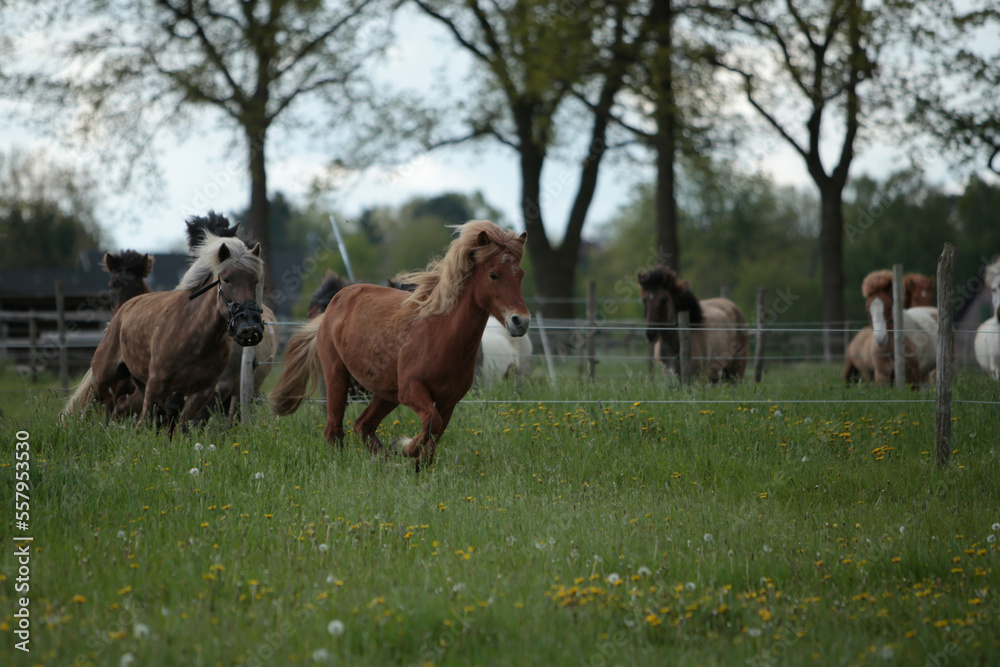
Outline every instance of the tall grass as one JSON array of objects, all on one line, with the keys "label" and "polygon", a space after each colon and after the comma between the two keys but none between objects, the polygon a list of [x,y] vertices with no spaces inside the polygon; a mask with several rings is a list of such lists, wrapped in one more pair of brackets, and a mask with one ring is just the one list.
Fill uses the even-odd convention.
[{"label": "tall grass", "polygon": [[[593,384],[564,380],[557,389],[544,382],[474,392],[460,405],[430,469],[416,475],[410,462],[373,460],[353,435],[342,452],[324,443],[322,406],[311,402],[290,418],[276,419],[261,409],[251,422],[228,428],[217,422],[175,438],[90,416],[59,426],[57,396],[46,390],[17,397],[24,410],[4,407],[3,439],[11,444],[18,428],[32,433],[31,654],[14,650],[15,563],[9,536],[4,541],[0,611],[5,655],[15,664],[78,665],[381,664],[608,664],[980,664],[1000,662],[1000,596],[997,539],[1000,534],[1000,464],[996,405],[955,403],[954,453],[944,470],[932,464],[933,405],[929,393],[841,387],[833,367],[775,369],[761,386],[675,387],[630,374]],[[958,377],[955,400],[998,400],[997,385],[973,372]],[[1,469],[5,532],[13,534],[12,444]],[[400,408],[382,425],[384,441],[419,429],[412,412]]]}]

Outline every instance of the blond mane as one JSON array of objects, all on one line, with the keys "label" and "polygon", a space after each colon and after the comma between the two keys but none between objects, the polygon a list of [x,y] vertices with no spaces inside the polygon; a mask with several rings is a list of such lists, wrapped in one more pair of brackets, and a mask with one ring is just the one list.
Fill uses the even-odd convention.
[{"label": "blond mane", "polygon": [[987,266],[985,272],[986,281],[988,286],[992,287],[1000,281],[1000,255],[994,261]]},{"label": "blond mane", "polygon": [[[198,289],[211,279],[217,276],[223,268],[230,266],[256,273],[258,280],[263,280],[263,262],[258,256],[254,255],[241,239],[229,237],[219,237],[207,232],[204,240],[195,250],[194,261],[175,289],[180,290],[187,290]],[[223,245],[227,246],[231,257],[221,263],[218,258],[219,248]]]},{"label": "blond mane", "polygon": [[865,299],[870,298],[872,294],[887,290],[891,292],[892,286],[892,272],[889,270],[878,270],[868,274],[863,281],[862,286],[862,293]]},{"label": "blond mane", "polygon": [[[458,236],[449,246],[444,257],[431,262],[424,271],[410,273],[398,277],[402,282],[413,283],[416,287],[414,294],[405,301],[417,304],[417,317],[425,317],[449,313],[453,310],[475,266],[491,259],[502,252],[509,252],[519,263],[523,257],[525,240],[515,233],[501,228],[489,221],[477,220],[453,226]],[[480,245],[479,236],[485,233],[488,243]]]}]

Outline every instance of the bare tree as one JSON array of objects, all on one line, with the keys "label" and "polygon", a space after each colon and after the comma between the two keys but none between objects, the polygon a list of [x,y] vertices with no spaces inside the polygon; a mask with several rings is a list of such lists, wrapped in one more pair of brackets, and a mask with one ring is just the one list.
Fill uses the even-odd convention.
[{"label": "bare tree", "polygon": [[[595,191],[601,162],[609,148],[611,116],[627,72],[637,59],[646,22],[631,9],[635,2],[616,0],[600,2],[554,3],[541,0],[413,0],[429,16],[444,25],[458,43],[477,63],[481,89],[463,119],[465,134],[436,140],[435,146],[477,139],[491,139],[518,152],[522,188],[521,207],[535,279],[545,316],[572,317],[574,312],[569,299],[573,294],[583,226]],[[561,242],[557,245],[547,236],[543,222],[543,169],[552,151],[585,124],[586,152],[579,160],[578,184]],[[575,86],[583,91],[584,109],[573,118],[567,110]]]},{"label": "bare tree", "polygon": [[60,55],[56,69],[23,77],[35,83],[30,92],[64,105],[68,98],[79,104],[76,132],[107,132],[127,148],[122,158],[130,164],[148,154],[160,129],[171,125],[183,127],[194,107],[219,110],[231,126],[238,129],[250,177],[249,231],[261,244],[266,257],[270,249],[268,225],[267,156],[269,133],[280,119],[293,121],[293,110],[307,97],[322,101],[331,117],[340,121],[362,97],[358,73],[367,60],[383,48],[388,39],[389,0],[314,1],[274,0],[94,0],[57,9],[54,25],[83,30]]}]

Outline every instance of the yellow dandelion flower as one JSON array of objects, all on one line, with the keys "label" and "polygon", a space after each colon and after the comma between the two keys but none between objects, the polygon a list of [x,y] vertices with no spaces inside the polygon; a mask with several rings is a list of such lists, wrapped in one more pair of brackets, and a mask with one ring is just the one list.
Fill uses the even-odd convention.
[{"label": "yellow dandelion flower", "polygon": [[86,598],[83,595],[77,594],[72,597],[72,602],[79,604],[86,602]]}]

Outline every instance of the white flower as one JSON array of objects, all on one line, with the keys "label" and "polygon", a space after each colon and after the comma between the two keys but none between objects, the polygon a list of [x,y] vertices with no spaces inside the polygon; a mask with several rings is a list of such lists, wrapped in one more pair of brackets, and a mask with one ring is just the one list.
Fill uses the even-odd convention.
[{"label": "white flower", "polygon": [[131,667],[136,664],[136,658],[134,654],[130,652],[127,652],[122,655],[119,661],[120,667]]},{"label": "white flower", "polygon": [[117,537],[120,539],[124,539],[126,538],[126,534],[123,530],[119,530],[117,533]]},{"label": "white flower", "polygon": [[648,576],[652,573],[651,572],[649,568],[645,566],[640,566],[637,571],[637,573],[641,576]]},{"label": "white flower", "polygon": [[748,635],[752,637],[757,637],[761,636],[762,632],[761,629],[757,628],[751,628],[747,630]]},{"label": "white flower", "polygon": [[612,585],[617,585],[620,581],[620,576],[616,573],[611,573],[607,578],[607,582]]},{"label": "white flower", "polygon": [[342,635],[344,631],[345,627],[344,623],[339,620],[333,620],[328,623],[327,628],[328,633],[334,636],[338,637]]},{"label": "white flower", "polygon": [[314,651],[312,655],[313,661],[317,663],[328,662],[330,658],[330,653],[325,649],[321,648]]},{"label": "white flower", "polygon": [[762,549],[764,553],[771,553],[772,549],[769,545],[765,544],[766,545],[763,545]]},{"label": "white flower", "polygon": [[995,523],[991,525],[991,530],[996,531],[1000,531],[1000,523]]},{"label": "white flower", "polygon": [[147,637],[150,633],[150,629],[148,625],[141,623],[135,623],[133,630],[133,634],[136,639],[141,639]]},{"label": "white flower", "polygon": [[691,591],[695,591],[696,589],[696,584],[693,582],[688,582],[685,586],[686,590]]},{"label": "white flower", "polygon": [[704,534],[703,538],[705,542],[710,542],[714,539],[713,538],[712,534],[708,533]]},{"label": "white flower", "polygon": [[189,470],[189,474],[193,476],[197,476],[199,473],[198,467],[197,469],[196,467]]},{"label": "white flower", "polygon": [[212,451],[216,451],[216,446],[213,444],[209,444],[207,450],[211,452]]},{"label": "white flower", "polygon": [[204,448],[203,447],[202,443],[199,442],[194,444],[194,448],[196,451],[200,451]]},{"label": "white flower", "polygon": [[257,472],[254,476],[254,477],[256,480],[260,480],[264,478],[264,473],[262,472]]}]

